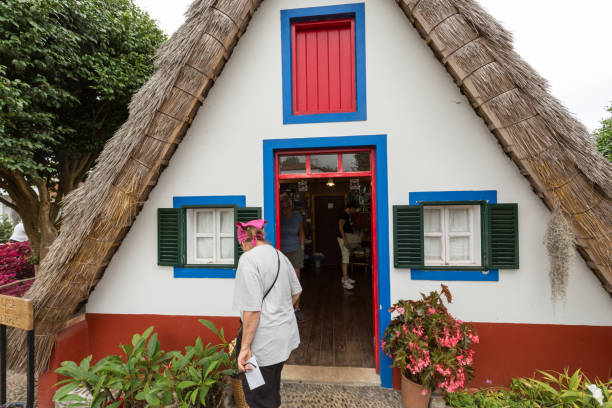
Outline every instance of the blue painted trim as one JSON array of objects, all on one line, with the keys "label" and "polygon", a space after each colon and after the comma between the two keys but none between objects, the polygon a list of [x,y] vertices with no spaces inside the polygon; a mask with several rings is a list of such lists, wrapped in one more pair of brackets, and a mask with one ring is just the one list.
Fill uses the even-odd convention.
[{"label": "blue painted trim", "polygon": [[236,205],[240,207],[246,207],[246,197],[242,195],[240,196],[235,196],[229,195],[227,196],[177,196],[173,197],[173,208],[180,208],[184,206],[205,205]]},{"label": "blue painted trim", "polygon": [[[425,192],[409,192],[409,201],[410,205],[417,205],[428,202],[461,201],[485,201],[492,204],[497,203],[497,190],[484,190],[482,191],[447,191]],[[433,280],[456,281],[499,281],[499,272],[496,268],[488,271],[472,270],[427,270],[411,269],[411,280]]]},{"label": "blue painted trim", "polygon": [[192,268],[174,267],[174,278],[221,278],[234,279],[236,274],[236,269],[234,268],[221,269],[203,268]]},{"label": "blue painted trim", "polygon": [[499,281],[499,274],[497,269],[492,269],[488,271],[484,271],[476,270],[472,271],[468,270],[459,270],[455,271],[451,270],[427,270],[411,269],[411,280],[429,280],[452,281]]},{"label": "blue painted trim", "polygon": [[[235,205],[239,207],[246,207],[246,197],[242,195],[240,196],[229,196],[177,196],[173,197],[173,208],[180,208],[201,205]],[[174,267],[174,278],[235,278],[236,270],[233,266],[228,268],[208,268]]]},{"label": "blue painted trim", "polygon": [[[282,91],[283,95],[283,124],[290,124],[333,122],[367,120],[366,85],[365,34],[365,10],[364,3],[354,3],[341,5],[281,10]],[[292,68],[291,21],[300,21],[334,16],[355,16],[355,54],[356,94],[357,110],[353,112],[331,113],[303,115],[293,115]]]},{"label": "blue painted trim", "polygon": [[[364,136],[330,137],[263,140],[264,188],[264,218],[268,220],[266,231],[268,239],[275,245],[276,238],[275,195],[274,152],[278,150],[298,149],[361,147],[370,146],[375,148],[376,167],[375,172],[376,181],[377,225],[378,283],[379,313],[379,338],[382,338],[384,331],[391,320],[388,311],[390,304],[389,222],[388,184],[387,163],[387,135],[382,135]],[[381,386],[388,388],[392,388],[392,380],[391,359],[380,351],[380,368]]]}]

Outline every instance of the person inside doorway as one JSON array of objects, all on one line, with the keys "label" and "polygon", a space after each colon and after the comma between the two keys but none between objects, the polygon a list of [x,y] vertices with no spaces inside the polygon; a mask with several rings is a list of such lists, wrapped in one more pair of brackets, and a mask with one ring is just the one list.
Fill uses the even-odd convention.
[{"label": "person inside doorway", "polygon": [[348,276],[348,267],[349,263],[351,242],[350,242],[355,235],[354,227],[352,217],[358,207],[357,203],[353,200],[349,200],[346,205],[344,210],[338,218],[338,227],[337,238],[341,252],[342,260],[342,273],[341,284],[345,289],[350,290],[354,288],[355,281]]},{"label": "person inside doorway", "polygon": [[[288,194],[284,193],[279,197],[280,214],[281,250],[291,262],[299,281],[301,270],[304,265],[304,251],[305,237],[302,217],[299,212],[294,210],[293,205],[293,201]],[[305,320],[298,301],[295,305],[295,313],[298,323],[303,323]]]}]

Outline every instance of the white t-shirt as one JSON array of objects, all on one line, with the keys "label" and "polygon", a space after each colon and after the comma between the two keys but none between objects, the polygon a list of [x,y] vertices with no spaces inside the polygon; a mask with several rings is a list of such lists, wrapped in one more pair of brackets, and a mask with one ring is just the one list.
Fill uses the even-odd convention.
[{"label": "white t-shirt", "polygon": [[[233,303],[232,308],[241,312],[248,311],[261,311],[259,322],[251,347],[252,353],[256,358],[260,366],[267,366],[286,361],[289,357],[292,350],[298,347],[300,342],[297,324],[292,303],[292,296],[301,293],[302,289],[294,269],[286,256],[269,245],[260,245],[244,253],[240,258],[236,274]],[[278,264],[280,258],[280,266],[277,280],[262,304],[263,296],[273,283],[277,272]]]},{"label": "white t-shirt", "polygon": [[22,222],[19,222],[14,228],[13,232],[10,238],[8,239],[10,240],[18,242],[23,242],[28,241],[28,238],[26,234],[24,226]]}]

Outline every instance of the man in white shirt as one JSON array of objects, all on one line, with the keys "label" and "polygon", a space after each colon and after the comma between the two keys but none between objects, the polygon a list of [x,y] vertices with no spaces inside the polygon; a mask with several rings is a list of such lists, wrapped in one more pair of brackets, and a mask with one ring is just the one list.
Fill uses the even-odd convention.
[{"label": "man in white shirt", "polygon": [[293,306],[297,301],[302,290],[294,268],[287,257],[264,240],[262,230],[265,220],[255,220],[248,223],[238,223],[238,239],[244,252],[240,258],[236,274],[233,303],[233,309],[240,311],[243,322],[243,332],[240,353],[237,357],[238,368],[243,371],[253,369],[246,362],[254,355],[266,384],[251,390],[243,377],[243,388],[247,402],[251,408],[276,408],[280,406],[280,378],[284,362],[289,358],[291,351],[298,347],[300,341],[298,328]]}]

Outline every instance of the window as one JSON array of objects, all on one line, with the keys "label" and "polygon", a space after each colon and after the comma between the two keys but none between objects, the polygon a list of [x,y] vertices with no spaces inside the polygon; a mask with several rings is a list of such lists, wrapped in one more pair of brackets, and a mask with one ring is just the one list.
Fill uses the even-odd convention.
[{"label": "window", "polygon": [[187,217],[186,227],[187,235],[186,239],[187,247],[187,264],[234,264],[234,208],[206,208],[204,209],[187,209],[186,213]]},{"label": "window", "polygon": [[309,22],[292,22],[293,115],[341,112],[356,112],[355,65],[355,41],[354,18],[347,19],[337,19]]},{"label": "window", "polygon": [[424,227],[424,254],[426,266],[443,266],[456,265],[461,266],[472,265],[481,266],[480,213],[480,206],[458,206],[426,206],[423,211]]},{"label": "window", "polygon": [[235,238],[235,223],[248,221],[261,218],[261,207],[245,207],[245,196],[190,196],[190,197],[173,197],[173,208],[159,208],[157,217],[158,231],[158,266],[174,266],[174,276],[178,278],[194,278],[198,277],[221,278],[235,278],[235,268],[242,251]]},{"label": "window", "polygon": [[333,6],[285,10],[281,11],[282,58],[283,66],[283,119],[285,124],[366,120],[365,81],[365,50],[364,3]]},{"label": "window", "polygon": [[497,204],[497,193],[493,191],[454,191],[452,192],[436,192],[410,193],[410,205],[393,206],[394,248],[394,264],[396,268],[411,268],[411,279],[448,280],[498,280],[498,269],[519,269],[518,224],[518,204]]},{"label": "window", "polygon": [[350,149],[349,148],[334,152],[327,150],[305,152],[277,153],[278,163],[278,170],[280,178],[286,179],[293,178],[301,178],[315,176],[324,177],[328,176],[347,175],[358,177],[371,175],[372,161],[372,153],[370,148],[362,148]]}]

